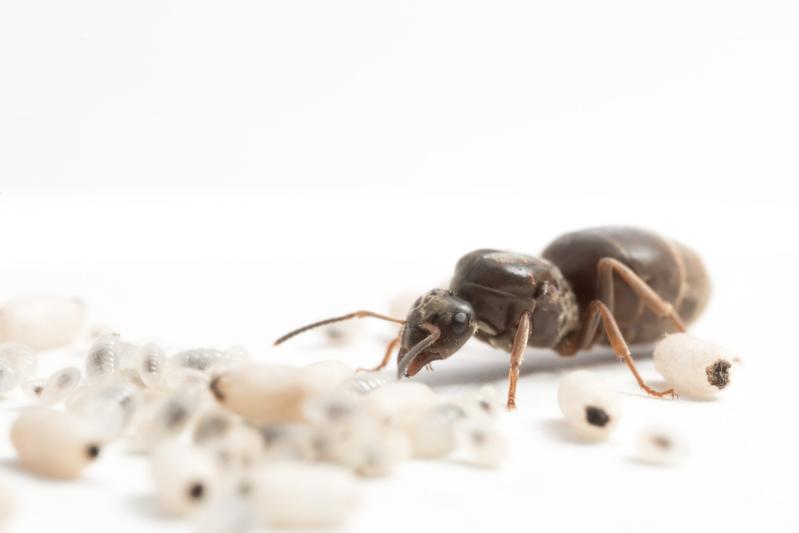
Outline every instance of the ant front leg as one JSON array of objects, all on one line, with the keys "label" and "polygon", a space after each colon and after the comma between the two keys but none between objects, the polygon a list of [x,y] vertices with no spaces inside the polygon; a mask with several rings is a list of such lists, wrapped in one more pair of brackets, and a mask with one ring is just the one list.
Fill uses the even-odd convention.
[{"label": "ant front leg", "polygon": [[617,259],[606,257],[599,260],[598,265],[598,281],[597,286],[600,300],[604,302],[612,312],[614,308],[614,285],[613,272],[617,273],[620,277],[655,315],[669,318],[677,330],[683,333],[686,329],[679,315],[671,304],[658,295],[654,290],[629,267]]},{"label": "ant front leg", "polygon": [[391,340],[387,346],[383,357],[380,363],[376,366],[372,368],[360,368],[356,369],[356,372],[362,372],[360,371],[371,372],[377,372],[381,370],[387,366],[391,358],[392,353],[399,345],[401,340],[402,332],[402,327],[396,337]]},{"label": "ant front leg", "polygon": [[524,354],[532,329],[532,322],[530,312],[525,312],[520,319],[515,334],[510,356],[509,383],[507,406],[508,410],[515,410],[516,406],[515,400],[517,383]]},{"label": "ant front leg", "polygon": [[636,380],[640,388],[650,395],[656,397],[670,396],[675,399],[676,394],[672,388],[662,391],[655,390],[646,383],[640,375],[638,371],[629,348],[610,309],[601,300],[593,300],[587,309],[582,328],[576,339],[576,343],[565,348],[569,352],[589,349],[593,345],[599,325],[600,318],[606,334],[613,350],[617,357],[625,362]]}]

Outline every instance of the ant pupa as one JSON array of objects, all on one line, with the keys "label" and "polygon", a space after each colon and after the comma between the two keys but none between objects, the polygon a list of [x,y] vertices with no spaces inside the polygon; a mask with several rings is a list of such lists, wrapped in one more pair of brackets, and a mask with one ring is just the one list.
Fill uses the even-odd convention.
[{"label": "ant pupa", "polygon": [[81,377],[80,371],[75,367],[66,367],[52,374],[45,382],[44,387],[38,395],[41,401],[46,404],[54,404],[64,400],[77,388],[80,383]]},{"label": "ant pupa", "polygon": [[220,483],[219,472],[211,455],[203,449],[172,442],[163,445],[154,450],[150,458],[150,470],[160,505],[168,513],[176,515],[184,515],[195,511],[213,499]]},{"label": "ant pupa", "polygon": [[21,463],[28,469],[43,476],[64,479],[73,479],[78,477],[85,467],[97,458],[101,449],[102,441],[87,422],[75,415],[46,408],[31,408],[21,413],[12,425],[10,433],[11,442],[16,450]]},{"label": "ant pupa", "polygon": [[115,371],[121,367],[121,361],[123,349],[119,334],[111,333],[100,337],[93,342],[86,356],[85,371],[88,380],[95,380],[109,376]]},{"label": "ant pupa", "polygon": [[142,382],[148,387],[158,386],[163,379],[166,367],[166,356],[164,351],[161,347],[154,343],[147,343],[140,347],[136,356],[139,376]]},{"label": "ant pupa", "polygon": [[618,393],[611,389],[593,373],[584,370],[580,370],[569,373],[560,380],[558,391],[558,399],[560,408],[568,425],[577,437],[584,440],[601,440],[607,438],[617,425],[622,411],[621,399]]},{"label": "ant pupa", "polygon": [[265,528],[329,528],[343,525],[355,509],[360,501],[361,491],[352,474],[342,467],[324,464],[312,465],[295,462],[280,462],[266,465],[258,469],[254,476],[253,499],[259,520]]},{"label": "ant pupa", "polygon": [[677,333],[665,336],[654,348],[654,361],[657,371],[676,388],[678,392],[697,398],[707,398],[716,395],[727,387],[732,379],[733,363],[736,357],[729,349],[709,341],[684,333]]},{"label": "ant pupa", "polygon": [[76,338],[85,320],[86,306],[80,299],[72,297],[46,296],[23,296],[8,301],[0,310],[0,336],[7,340],[22,343],[35,350],[43,350],[67,346]]}]

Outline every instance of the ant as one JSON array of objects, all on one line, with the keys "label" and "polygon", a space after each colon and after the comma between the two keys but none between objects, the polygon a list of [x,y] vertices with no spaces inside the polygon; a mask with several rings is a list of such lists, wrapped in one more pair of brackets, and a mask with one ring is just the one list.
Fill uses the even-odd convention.
[{"label": "ant", "polygon": [[[626,363],[641,388],[653,397],[676,396],[673,389],[658,391],[647,385],[638,372],[628,346],[654,342],[673,329],[681,331],[701,314],[710,296],[710,280],[699,256],[688,247],[645,230],[623,227],[603,227],[568,233],[555,240],[537,257],[488,249],[475,250],[458,260],[449,289],[433,289],[416,300],[403,320],[368,311],[360,311],[316,322],[293,331],[276,340],[275,345],[309,329],[353,318],[372,317],[401,324],[402,328],[388,346],[380,364],[371,370],[376,371],[385,367],[398,343],[398,378],[413,376],[433,361],[445,359],[457,352],[471,336],[510,353],[508,408],[515,409],[517,383],[526,346],[550,348],[563,356],[571,356],[599,342],[610,345],[617,356]],[[600,320],[606,336],[600,337]]]}]

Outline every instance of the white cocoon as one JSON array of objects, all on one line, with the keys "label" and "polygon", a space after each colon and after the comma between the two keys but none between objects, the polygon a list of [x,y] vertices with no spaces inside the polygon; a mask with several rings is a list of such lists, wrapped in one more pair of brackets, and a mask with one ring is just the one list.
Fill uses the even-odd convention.
[{"label": "white cocoon", "polygon": [[601,440],[607,438],[617,425],[622,412],[622,403],[619,395],[591,372],[580,370],[568,374],[559,382],[558,395],[559,405],[566,421],[577,437],[586,440]]},{"label": "white cocoon", "polygon": [[35,350],[42,350],[61,347],[70,344],[77,336],[85,321],[86,311],[84,303],[79,298],[52,296],[26,296],[10,300],[0,310],[0,339],[22,343]]},{"label": "white cocoon", "polygon": [[312,465],[292,462],[265,463],[254,476],[254,490],[253,497],[260,522],[266,527],[305,528],[325,528],[338,526],[344,523],[358,504],[362,492],[349,470],[337,466],[322,464]]},{"label": "white cocoon", "polygon": [[654,360],[657,371],[674,386],[677,392],[700,398],[705,398],[715,395],[727,386],[731,380],[733,355],[730,350],[712,342],[684,333],[676,333],[667,336],[656,345],[654,352]]},{"label": "white cocoon", "polygon": [[219,472],[211,455],[203,449],[171,442],[156,449],[152,454],[150,460],[150,469],[160,505],[170,514],[181,515],[194,511],[212,499],[220,483]]},{"label": "white cocoon", "polygon": [[22,464],[28,469],[42,476],[61,479],[73,479],[78,477],[84,468],[96,458],[100,451],[100,441],[90,425],[75,415],[45,408],[33,408],[22,412],[11,426],[10,438]]}]

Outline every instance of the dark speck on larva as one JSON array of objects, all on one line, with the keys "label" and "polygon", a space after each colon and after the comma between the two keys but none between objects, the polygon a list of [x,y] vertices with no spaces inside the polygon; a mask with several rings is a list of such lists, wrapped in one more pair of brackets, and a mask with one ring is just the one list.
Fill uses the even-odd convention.
[{"label": "dark speck on larva", "polygon": [[586,421],[590,424],[594,426],[603,427],[607,425],[610,420],[610,418],[606,412],[606,411],[598,407],[592,406],[588,406],[585,408],[586,416]]},{"label": "dark speck on larva", "polygon": [[706,368],[706,372],[708,381],[711,385],[721,390],[727,386],[729,382],[729,370],[731,367],[731,363],[723,359],[719,359]]}]

